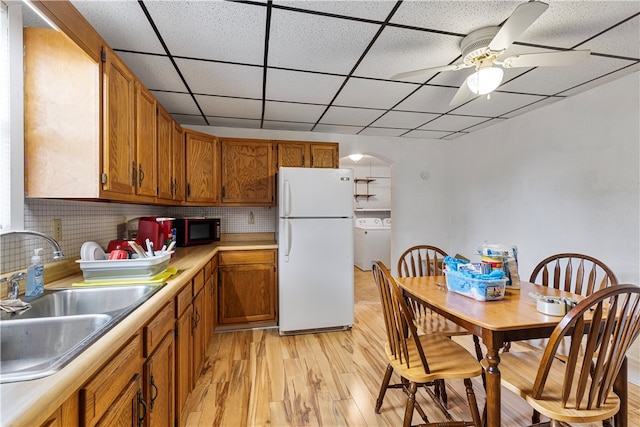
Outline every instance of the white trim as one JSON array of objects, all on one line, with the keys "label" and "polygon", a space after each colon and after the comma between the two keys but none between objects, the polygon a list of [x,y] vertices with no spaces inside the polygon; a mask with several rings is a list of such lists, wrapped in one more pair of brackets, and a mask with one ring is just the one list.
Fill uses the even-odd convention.
[{"label": "white trim", "polygon": [[22,4],[18,3],[8,3],[9,22],[10,85],[11,89],[10,96],[11,168],[11,229],[24,229],[24,97],[23,58],[23,37]]}]

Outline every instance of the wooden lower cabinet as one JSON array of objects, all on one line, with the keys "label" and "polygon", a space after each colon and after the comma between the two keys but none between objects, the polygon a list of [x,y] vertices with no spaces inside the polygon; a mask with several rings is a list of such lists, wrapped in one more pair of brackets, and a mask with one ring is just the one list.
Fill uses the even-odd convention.
[{"label": "wooden lower cabinet", "polygon": [[216,254],[211,260],[208,266],[205,270],[205,286],[204,290],[205,294],[204,320],[205,334],[205,346],[208,348],[213,336],[218,320],[218,255]]},{"label": "wooden lower cabinet", "polygon": [[[192,353],[191,349],[192,345],[192,336],[191,331],[193,310],[191,303],[179,314],[177,314],[175,334],[175,408],[176,418],[178,421],[177,425],[182,425],[182,411],[188,395],[191,389],[191,379]],[[187,292],[191,295],[192,289],[189,284],[188,290],[183,290],[181,294]]]},{"label": "wooden lower cabinet", "polygon": [[[125,420],[130,420],[132,425],[139,426],[138,420],[144,417],[144,411],[139,415],[138,406],[145,407],[140,381],[140,376],[142,364],[142,343],[141,336],[137,332],[110,360],[91,380],[80,389],[80,421],[82,426],[109,425],[131,425]],[[117,419],[124,423],[116,423]]]},{"label": "wooden lower cabinet", "polygon": [[175,417],[174,412],[174,371],[175,367],[174,346],[174,324],[175,312],[173,303],[167,303],[158,313],[144,328],[144,351],[145,361],[143,367],[143,383],[144,399],[147,404],[147,415],[145,419],[145,427],[160,427],[173,425]]},{"label": "wooden lower cabinet", "polygon": [[40,425],[40,427],[79,427],[78,410],[78,393],[75,393],[56,410],[45,422]]},{"label": "wooden lower cabinet", "polygon": [[277,321],[277,281],[276,250],[249,250],[245,251],[224,251],[219,253],[219,267],[218,320],[220,325],[250,324],[259,323],[272,323]]}]

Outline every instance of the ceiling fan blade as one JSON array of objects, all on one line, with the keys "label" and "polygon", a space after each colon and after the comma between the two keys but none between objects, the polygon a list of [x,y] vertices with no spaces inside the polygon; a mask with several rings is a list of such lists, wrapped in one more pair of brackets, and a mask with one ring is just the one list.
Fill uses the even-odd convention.
[{"label": "ceiling fan blade", "polygon": [[501,27],[490,43],[488,48],[492,51],[502,51],[506,49],[535,21],[546,11],[549,5],[539,1],[529,1],[529,2],[521,4],[516,8],[512,14]]},{"label": "ceiling fan blade", "polygon": [[517,55],[506,58],[501,64],[503,68],[529,67],[561,66],[574,65],[588,58],[590,54],[590,50],[577,50],[575,51],[566,51]]},{"label": "ceiling fan blade", "polygon": [[397,80],[421,75],[431,73],[446,71],[455,71],[473,66],[462,63],[460,64],[455,64],[444,66],[435,67],[416,70],[397,74],[391,77],[392,80]]},{"label": "ceiling fan blade", "polygon": [[453,107],[453,106],[457,106],[477,96],[478,96],[469,89],[468,83],[469,75],[464,81],[454,96],[449,105]]}]

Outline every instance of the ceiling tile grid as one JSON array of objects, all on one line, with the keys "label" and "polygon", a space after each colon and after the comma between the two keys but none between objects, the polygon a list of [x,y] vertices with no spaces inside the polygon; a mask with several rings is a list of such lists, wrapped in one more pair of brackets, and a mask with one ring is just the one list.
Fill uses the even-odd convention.
[{"label": "ceiling tile grid", "polygon": [[261,0],[241,1],[205,0],[193,1],[71,0],[77,8],[180,124],[357,134],[382,137],[422,138],[451,140],[640,70],[640,1],[545,1],[550,5],[498,58],[493,67],[509,56],[577,49],[591,49],[591,55],[583,62],[569,66],[505,68],[501,85],[492,94],[468,98],[459,105],[449,105],[458,89],[475,70],[471,67],[456,71],[431,71],[397,81],[392,78],[396,73],[462,63],[460,43],[467,34],[484,27],[502,25],[525,0],[403,0]]}]

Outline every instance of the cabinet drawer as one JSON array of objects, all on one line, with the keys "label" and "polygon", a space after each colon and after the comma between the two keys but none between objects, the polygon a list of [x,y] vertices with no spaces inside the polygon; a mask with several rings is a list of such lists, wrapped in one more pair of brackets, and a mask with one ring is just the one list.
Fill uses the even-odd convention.
[{"label": "cabinet drawer", "polygon": [[219,265],[231,265],[254,264],[270,264],[276,262],[276,250],[245,250],[241,251],[223,251],[219,253]]},{"label": "cabinet drawer", "polygon": [[219,262],[219,255],[217,254],[211,259],[210,264],[210,268],[212,272],[215,272],[215,269],[218,268]]},{"label": "cabinet drawer", "polygon": [[144,357],[148,357],[154,350],[169,330],[173,329],[175,316],[175,309],[174,304],[170,302],[165,305],[155,316],[148,325],[144,327]]},{"label": "cabinet drawer", "polygon": [[211,262],[210,262],[206,264],[204,268],[204,282],[207,283],[212,273],[212,267]]},{"label": "cabinet drawer", "polygon": [[205,271],[206,270],[202,269],[194,276],[192,280],[193,286],[193,295],[197,295],[203,287],[205,282],[204,278],[205,276]]},{"label": "cabinet drawer", "polygon": [[180,316],[191,303],[193,296],[193,289],[191,285],[192,284],[188,284],[176,295],[175,300],[176,303],[175,308],[175,314],[176,318]]},{"label": "cabinet drawer", "polygon": [[111,359],[80,391],[80,412],[81,424],[85,426],[93,426],[116,400],[121,393],[132,380],[135,375],[139,375],[142,363],[141,350],[141,336],[137,334],[124,346]]}]

